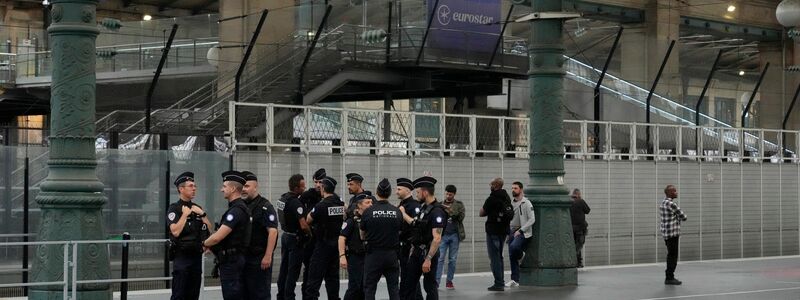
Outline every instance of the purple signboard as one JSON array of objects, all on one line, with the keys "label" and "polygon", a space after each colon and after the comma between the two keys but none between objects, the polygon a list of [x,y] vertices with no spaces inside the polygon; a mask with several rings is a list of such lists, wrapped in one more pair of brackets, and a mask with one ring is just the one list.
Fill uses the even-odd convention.
[{"label": "purple signboard", "polygon": [[477,52],[491,52],[494,48],[501,29],[501,0],[440,0],[434,13],[435,0],[428,0],[428,13],[434,14],[426,47],[461,51],[470,53]]}]

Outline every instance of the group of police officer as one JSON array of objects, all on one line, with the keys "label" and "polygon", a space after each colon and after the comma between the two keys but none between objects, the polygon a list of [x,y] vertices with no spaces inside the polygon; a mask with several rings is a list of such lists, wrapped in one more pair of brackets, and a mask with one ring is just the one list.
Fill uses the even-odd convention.
[{"label": "group of police officer", "polygon": [[[203,252],[212,251],[216,257],[215,275],[219,276],[224,299],[270,299],[272,260],[278,237],[278,222],[283,232],[281,239],[281,262],[277,284],[277,299],[295,299],[296,284],[303,268],[302,299],[318,299],[323,280],[329,299],[339,299],[339,267],[348,271],[348,286],[343,299],[375,299],[378,282],[382,276],[386,279],[389,299],[422,300],[419,280],[421,276],[427,300],[438,299],[438,289],[435,276],[442,232],[447,222],[447,212],[434,196],[436,180],[428,175],[414,180],[399,178],[396,183],[396,194],[400,201],[397,207],[388,202],[392,191],[391,183],[385,178],[378,184],[375,194],[362,188],[363,176],[353,173],[346,175],[348,191],[352,196],[346,205],[335,192],[337,181],[327,175],[324,168],[313,174],[314,188],[307,190],[303,175],[292,175],[288,180],[289,191],[281,196],[275,207],[258,193],[258,178],[251,172],[229,171],[222,173],[223,184],[221,190],[229,206],[214,230],[203,208],[192,202],[196,192],[193,172],[185,172],[174,180],[180,199],[168,207],[167,216],[171,240],[170,257],[173,262],[172,299],[199,299]],[[417,200],[413,198],[412,191],[416,191]]]}]

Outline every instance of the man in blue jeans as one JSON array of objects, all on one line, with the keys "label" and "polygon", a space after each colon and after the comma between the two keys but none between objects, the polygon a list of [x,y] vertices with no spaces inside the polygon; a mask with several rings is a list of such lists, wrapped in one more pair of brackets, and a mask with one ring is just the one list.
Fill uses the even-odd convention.
[{"label": "man in blue jeans", "polygon": [[465,205],[460,201],[454,199],[457,191],[456,187],[452,185],[448,185],[445,189],[445,198],[443,205],[449,216],[446,226],[443,232],[442,239],[439,249],[439,261],[436,275],[437,285],[440,285],[440,279],[444,268],[445,260],[445,255],[447,255],[447,269],[446,288],[450,290],[454,289],[453,279],[455,271],[458,252],[460,242],[465,239],[465,233],[463,224],[463,220],[465,216]]},{"label": "man in blue jeans", "polygon": [[503,246],[508,235],[511,218],[513,217],[513,210],[510,197],[506,191],[502,188],[504,183],[502,178],[495,178],[490,185],[491,192],[480,211],[480,217],[487,217],[485,227],[487,242],[487,250],[494,279],[493,285],[488,288],[489,291],[504,291],[503,254]]},{"label": "man in blue jeans", "polygon": [[508,238],[511,275],[511,280],[505,284],[506,287],[518,287],[520,278],[520,264],[525,254],[525,250],[528,242],[532,236],[532,228],[535,221],[535,217],[532,204],[528,199],[524,197],[523,190],[523,186],[521,182],[514,182],[512,185],[512,194],[513,200],[512,205],[514,209],[514,216],[510,225],[510,233]]}]

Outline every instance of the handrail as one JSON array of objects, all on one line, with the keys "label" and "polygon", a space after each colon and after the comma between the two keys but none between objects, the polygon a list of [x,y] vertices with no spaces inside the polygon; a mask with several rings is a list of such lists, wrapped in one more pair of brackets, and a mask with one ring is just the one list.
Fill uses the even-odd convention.
[{"label": "handrail", "polygon": [[[459,153],[489,153],[513,155],[527,155],[527,133],[529,122],[528,118],[482,116],[446,113],[403,112],[380,110],[318,107],[278,104],[250,103],[234,103],[233,107],[250,107],[268,110],[266,116],[275,116],[274,109],[291,109],[304,112],[295,115],[299,118],[324,118],[328,121],[315,122],[310,126],[298,126],[295,118],[294,125],[282,130],[291,130],[292,142],[281,141],[277,142],[268,137],[265,142],[239,142],[236,138],[231,139],[234,146],[285,147],[315,148],[424,151]],[[590,151],[594,135],[588,128],[595,125],[601,126],[608,142],[603,148],[603,159],[614,159],[613,156],[624,156],[633,159],[641,158],[722,159],[738,160],[752,158],[777,160],[784,153],[791,154],[791,162],[800,163],[795,152],[800,145],[780,145],[780,140],[786,136],[795,136],[800,144],[800,131],[761,129],[741,129],[737,128],[670,124],[651,124],[631,122],[564,120],[564,134],[568,136],[564,144],[566,154],[586,159],[599,154]],[[382,126],[389,126],[378,120],[387,114],[413,120],[418,117],[433,117],[439,120],[440,129],[428,137],[449,141],[465,134],[478,137],[478,145],[482,144],[487,148],[481,148],[474,144],[464,144],[462,149],[450,149],[431,147],[411,141],[404,146],[365,146],[361,144],[311,145],[312,140],[381,141]],[[655,142],[653,153],[646,153],[642,135],[647,127],[654,130]],[[453,118],[473,121],[457,123],[457,136],[449,136],[448,125]],[[702,135],[699,147],[692,145],[696,131]],[[415,132],[421,128],[417,122],[411,122],[409,132]],[[516,124],[510,133],[503,130],[510,121]],[[392,137],[400,137],[405,135],[390,128]],[[273,135],[276,128],[267,128],[267,135]],[[566,150],[570,146],[580,146],[579,150]],[[235,133],[237,124],[228,129]],[[276,125],[270,119],[267,124]],[[347,117],[347,122],[338,119]],[[331,112],[337,117],[330,117]]]}]

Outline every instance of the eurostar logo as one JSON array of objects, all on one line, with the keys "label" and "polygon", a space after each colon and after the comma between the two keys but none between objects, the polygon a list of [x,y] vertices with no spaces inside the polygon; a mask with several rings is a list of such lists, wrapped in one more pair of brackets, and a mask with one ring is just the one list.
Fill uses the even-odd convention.
[{"label": "eurostar logo", "polygon": [[437,18],[438,22],[442,25],[447,25],[450,23],[451,19],[451,12],[450,8],[446,5],[442,5],[438,8],[437,13]]}]

